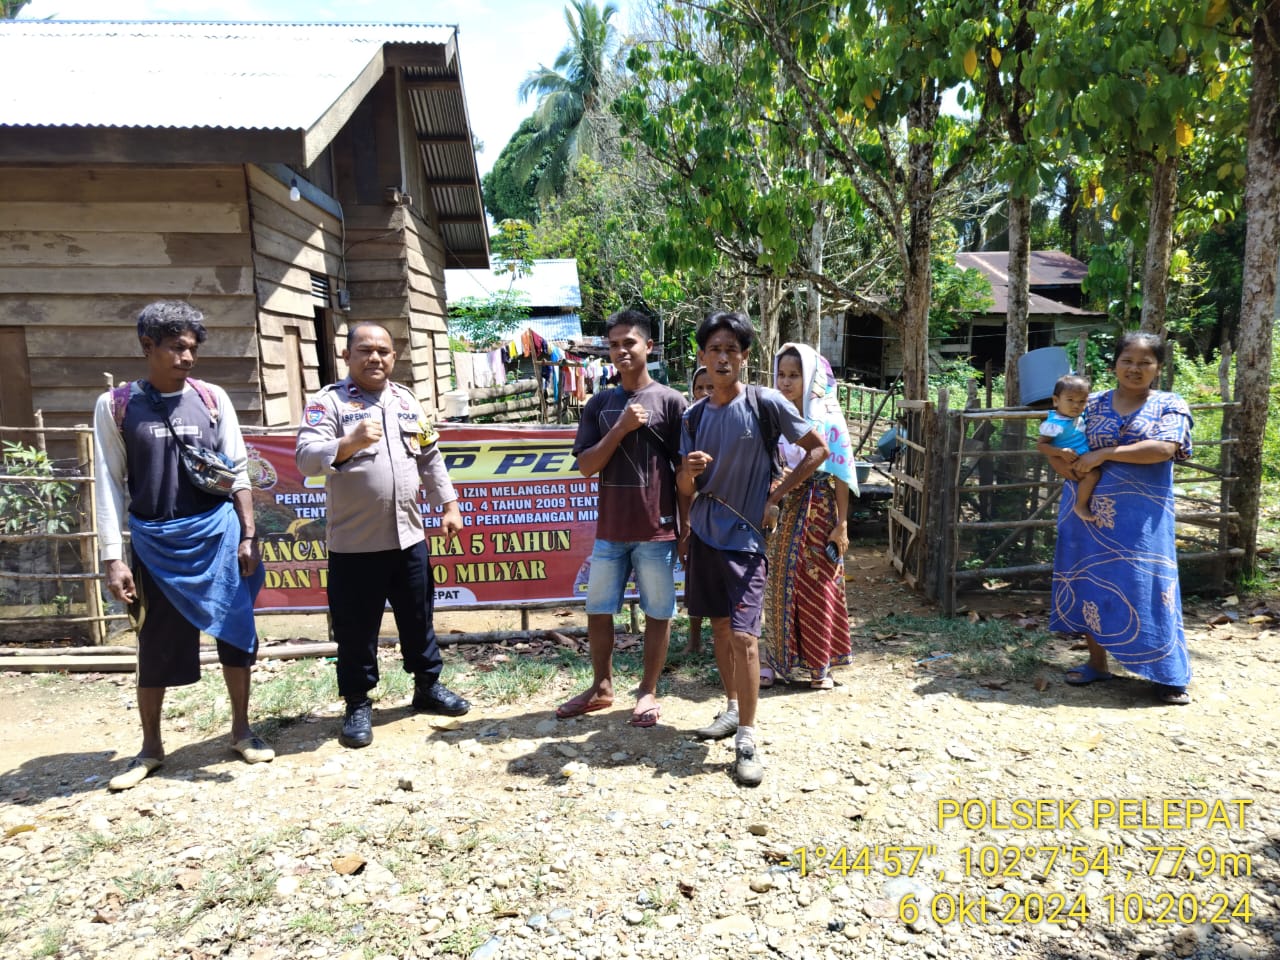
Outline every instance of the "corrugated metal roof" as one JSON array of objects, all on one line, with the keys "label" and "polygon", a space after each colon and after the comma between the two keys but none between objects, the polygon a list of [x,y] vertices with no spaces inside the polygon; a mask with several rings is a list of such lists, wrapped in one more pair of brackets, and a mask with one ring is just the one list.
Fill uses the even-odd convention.
[{"label": "corrugated metal roof", "polygon": [[76,126],[272,129],[308,129],[322,117],[386,44],[443,46],[454,40],[455,27],[399,24],[319,24],[0,20],[0,124],[14,126]]},{"label": "corrugated metal roof", "polygon": [[[1069,286],[1078,287],[1087,273],[1086,265],[1067,254],[1057,251],[1031,251],[1029,264],[1030,286],[1028,313],[1031,317],[1057,315],[1071,316],[1085,319],[1107,316],[1103,313],[1079,309],[1034,292],[1035,287]],[[1008,251],[956,253],[955,260],[960,269],[979,269],[990,283],[992,304],[987,310],[974,316],[1002,322],[1007,315]]]},{"label": "corrugated metal roof", "polygon": [[543,259],[534,261],[533,273],[524,277],[517,277],[512,285],[506,275],[499,276],[489,269],[446,269],[445,274],[446,294],[448,301],[455,301],[468,297],[486,298],[496,292],[507,290],[509,283],[512,289],[526,295],[526,301],[533,309],[551,307],[581,307],[582,303],[576,259]]},{"label": "corrugated metal roof", "polygon": [[497,338],[503,341],[515,340],[527,329],[532,329],[545,339],[560,342],[574,341],[579,342],[584,340],[579,313],[547,316],[532,316],[513,325],[499,334]]},{"label": "corrugated metal roof", "polygon": [[158,155],[152,136],[165,136],[166,162],[201,162],[218,143],[183,140],[185,130],[238,131],[257,142],[239,142],[219,161],[288,163],[296,169],[312,165],[386,69],[401,71],[440,233],[450,262],[469,267],[488,262],[487,232],[458,59],[455,27],[423,24],[68,21],[0,20],[0,126],[33,131],[12,143],[25,148],[8,151],[18,162],[93,161],[115,141],[76,139],[81,129],[121,131],[119,142],[145,145],[111,155],[111,163]]},{"label": "corrugated metal roof", "polygon": [[[1087,265],[1061,251],[1031,251],[1029,263],[1029,283],[1031,287],[1044,286],[1079,285],[1087,275]],[[1007,284],[1009,253],[1005,250],[956,253],[956,263],[962,269],[974,268],[983,272],[993,284]]]}]

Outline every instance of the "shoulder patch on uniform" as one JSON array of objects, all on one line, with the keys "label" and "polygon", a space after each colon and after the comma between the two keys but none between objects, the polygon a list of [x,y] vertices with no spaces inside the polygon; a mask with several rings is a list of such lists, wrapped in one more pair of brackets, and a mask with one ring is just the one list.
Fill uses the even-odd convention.
[{"label": "shoulder patch on uniform", "polygon": [[316,426],[323,420],[326,412],[324,405],[319,403],[312,403],[305,408],[304,415],[305,422],[311,426]]}]

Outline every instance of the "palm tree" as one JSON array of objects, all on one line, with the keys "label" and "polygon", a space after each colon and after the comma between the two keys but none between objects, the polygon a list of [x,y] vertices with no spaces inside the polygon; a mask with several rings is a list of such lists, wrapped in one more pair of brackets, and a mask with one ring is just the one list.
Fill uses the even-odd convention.
[{"label": "palm tree", "polygon": [[0,0],[0,19],[16,19],[18,14],[22,8],[28,4],[31,0]]},{"label": "palm tree", "polygon": [[545,157],[547,162],[538,180],[537,195],[547,197],[561,190],[571,163],[582,155],[595,156],[599,147],[593,126],[600,115],[600,93],[606,71],[618,48],[618,35],[609,21],[619,11],[611,1],[598,8],[592,0],[571,0],[564,13],[571,38],[550,68],[541,65],[527,76],[517,91],[522,102],[536,93],[538,104],[533,116],[535,131],[526,141],[517,158],[517,173],[519,180],[528,177]]}]

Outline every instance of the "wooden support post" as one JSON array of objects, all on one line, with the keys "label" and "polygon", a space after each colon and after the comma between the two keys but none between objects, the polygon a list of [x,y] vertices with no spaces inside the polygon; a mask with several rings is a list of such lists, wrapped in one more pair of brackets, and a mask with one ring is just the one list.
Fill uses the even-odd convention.
[{"label": "wooden support post", "polygon": [[630,632],[633,634],[640,634],[637,603],[634,600],[628,603],[630,622]]},{"label": "wooden support post", "polygon": [[1076,372],[1079,375],[1084,375],[1086,368],[1088,334],[1082,331],[1078,334]]},{"label": "wooden support post", "polygon": [[[80,514],[81,532],[94,533],[97,529],[96,500],[95,496],[96,482],[94,458],[93,433],[85,431],[77,434],[77,458],[86,479],[80,486],[82,500]],[[93,645],[105,645],[107,638],[107,626],[103,616],[104,610],[101,581],[95,579],[84,581],[85,615],[95,618],[91,623],[89,642]],[[82,570],[97,577],[101,574],[99,541],[94,537],[81,539],[80,546]]]}]

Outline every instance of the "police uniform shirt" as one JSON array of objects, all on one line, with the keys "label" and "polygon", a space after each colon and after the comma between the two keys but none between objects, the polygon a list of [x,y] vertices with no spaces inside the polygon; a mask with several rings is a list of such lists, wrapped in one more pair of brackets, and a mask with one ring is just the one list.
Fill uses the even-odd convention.
[{"label": "police uniform shirt", "polygon": [[[341,553],[373,552],[408,548],[425,539],[419,503],[419,489],[425,489],[429,503],[436,508],[457,498],[437,445],[433,428],[426,421],[417,398],[405,387],[389,382],[380,394],[365,392],[348,377],[313,396],[305,409],[296,447],[296,463],[303,476],[326,476],[327,495],[327,534],[329,550]],[[334,464],[340,440],[371,418],[382,424],[383,435],[379,442],[358,452],[341,464]]]}]

